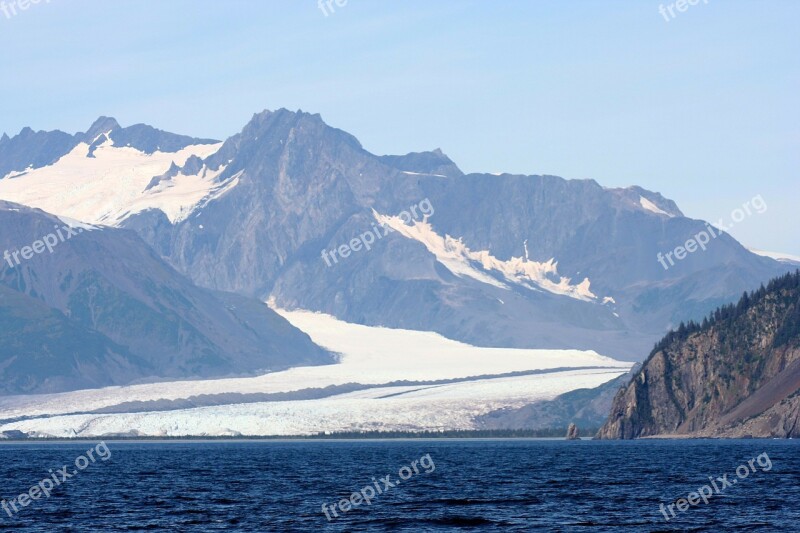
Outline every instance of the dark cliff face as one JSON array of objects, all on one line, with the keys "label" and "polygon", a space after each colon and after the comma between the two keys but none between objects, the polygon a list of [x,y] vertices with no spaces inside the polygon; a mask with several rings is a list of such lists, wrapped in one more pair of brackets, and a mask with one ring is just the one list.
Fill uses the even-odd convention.
[{"label": "dark cliff face", "polygon": [[691,324],[669,334],[661,341],[630,384],[617,393],[608,419],[597,435],[601,439],[626,439],[658,435],[794,437],[800,435],[797,422],[800,418],[800,329],[800,271],[771,281],[767,287],[743,296],[738,304],[720,308],[700,325]]}]

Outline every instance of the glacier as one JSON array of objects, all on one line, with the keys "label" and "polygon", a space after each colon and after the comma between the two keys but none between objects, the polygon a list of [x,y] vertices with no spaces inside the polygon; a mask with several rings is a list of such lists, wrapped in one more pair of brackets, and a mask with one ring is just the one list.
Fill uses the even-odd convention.
[{"label": "glacier", "polygon": [[[313,367],[297,367],[256,377],[142,384],[46,395],[0,397],[0,431],[18,430],[34,436],[93,437],[125,434],[147,436],[288,436],[344,431],[395,430],[417,431],[474,428],[474,418],[497,409],[522,406],[540,400],[547,400],[572,390],[599,386],[628,371],[631,365],[590,351],[489,348],[474,347],[433,333],[350,324],[319,312],[276,310],[318,344],[341,355],[337,364]],[[202,395],[277,393],[306,390],[357,383],[360,389],[313,399],[242,403],[233,398],[227,404],[165,410],[111,413],[91,412],[133,402],[188,399]]]}]

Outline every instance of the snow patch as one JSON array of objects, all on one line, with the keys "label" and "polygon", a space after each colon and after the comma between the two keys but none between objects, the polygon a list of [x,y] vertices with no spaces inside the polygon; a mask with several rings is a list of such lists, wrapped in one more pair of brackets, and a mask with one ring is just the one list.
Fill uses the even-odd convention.
[{"label": "snow patch", "polygon": [[439,174],[421,173],[414,172],[408,171],[400,171],[404,174],[415,176],[432,176],[436,177],[447,178],[447,176]]},{"label": "snow patch", "polygon": [[71,228],[77,228],[86,231],[92,231],[102,229],[100,226],[93,225],[84,223],[80,221],[62,215],[63,216],[56,217]]},{"label": "snow patch", "polygon": [[211,201],[221,197],[238,184],[243,170],[223,182],[218,182],[218,178],[227,167],[223,166],[216,170],[209,169],[205,164],[198,173],[189,175],[181,173],[171,178],[163,180],[155,187],[144,192],[142,196],[130,204],[129,208],[131,214],[153,208],[162,210],[173,224],[184,220],[197,209],[204,207]]},{"label": "snow patch", "polygon": [[657,214],[664,215],[671,218],[675,216],[662,210],[655,204],[641,195],[639,200],[641,207],[648,211],[652,212]]},{"label": "snow patch", "polygon": [[[462,277],[466,276],[502,289],[510,289],[507,285],[484,272],[494,272],[501,275],[506,281],[534,290],[542,289],[549,292],[585,301],[594,301],[598,297],[590,291],[590,282],[588,278],[577,284],[572,284],[571,279],[558,274],[556,260],[552,258],[546,262],[531,261],[525,257],[513,257],[508,260],[502,260],[495,257],[488,251],[472,251],[464,244],[462,239],[455,239],[447,234],[443,237],[437,234],[427,220],[415,221],[413,225],[406,225],[401,217],[382,215],[373,210],[373,215],[380,224],[388,226],[405,237],[422,243],[436,258],[442,264],[455,275]],[[524,244],[526,257],[528,253],[527,240]],[[478,270],[476,265],[480,266],[484,271]],[[557,282],[550,278],[558,278]]]}]

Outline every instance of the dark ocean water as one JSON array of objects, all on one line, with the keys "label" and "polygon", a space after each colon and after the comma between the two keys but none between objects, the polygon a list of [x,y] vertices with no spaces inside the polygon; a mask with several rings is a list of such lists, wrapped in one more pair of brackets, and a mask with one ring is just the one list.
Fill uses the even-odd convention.
[{"label": "dark ocean water", "polygon": [[[0,444],[0,499],[11,500],[53,474],[60,483],[47,499],[41,494],[12,517],[0,509],[0,531],[415,531],[773,531],[800,531],[800,449],[798,441],[758,440],[722,441],[654,441],[624,442],[500,440],[485,441],[409,440],[402,441],[310,442],[108,442],[109,458],[102,447],[93,453],[95,461],[78,460],[85,469],[62,482],[61,466],[67,465],[69,474],[76,470],[75,461],[94,445],[90,443]],[[730,485],[708,499],[666,521],[658,505],[667,505],[726,474]],[[360,504],[335,518],[329,508],[362,488],[372,504],[353,499]],[[737,479],[736,468],[743,464],[748,476]],[[328,503],[330,522],[321,507]],[[386,489],[385,476],[394,486]]]}]

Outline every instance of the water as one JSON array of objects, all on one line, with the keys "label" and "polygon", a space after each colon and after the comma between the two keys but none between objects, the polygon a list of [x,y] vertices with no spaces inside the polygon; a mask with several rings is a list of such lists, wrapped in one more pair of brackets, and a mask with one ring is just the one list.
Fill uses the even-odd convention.
[{"label": "water", "polygon": [[[385,531],[655,531],[714,530],[797,531],[800,517],[800,457],[797,441],[760,440],[702,441],[573,442],[532,440],[406,440],[402,441],[222,442],[107,442],[110,458],[93,448],[93,443],[0,444],[0,498],[10,500],[55,472],[65,465],[75,472],[75,460],[92,448],[95,461],[80,460],[85,469],[53,489],[50,498],[41,496],[12,517],[0,510],[0,531]],[[708,476],[736,478],[736,468],[765,452],[773,467],[765,472],[757,461],[747,475],[708,500],[666,522],[659,508],[709,483]],[[333,504],[368,486],[376,493],[371,502],[334,516],[330,522],[322,511],[322,503]],[[410,478],[378,495],[375,483],[384,491],[382,477],[396,483],[400,468],[418,463],[402,473]]]}]

